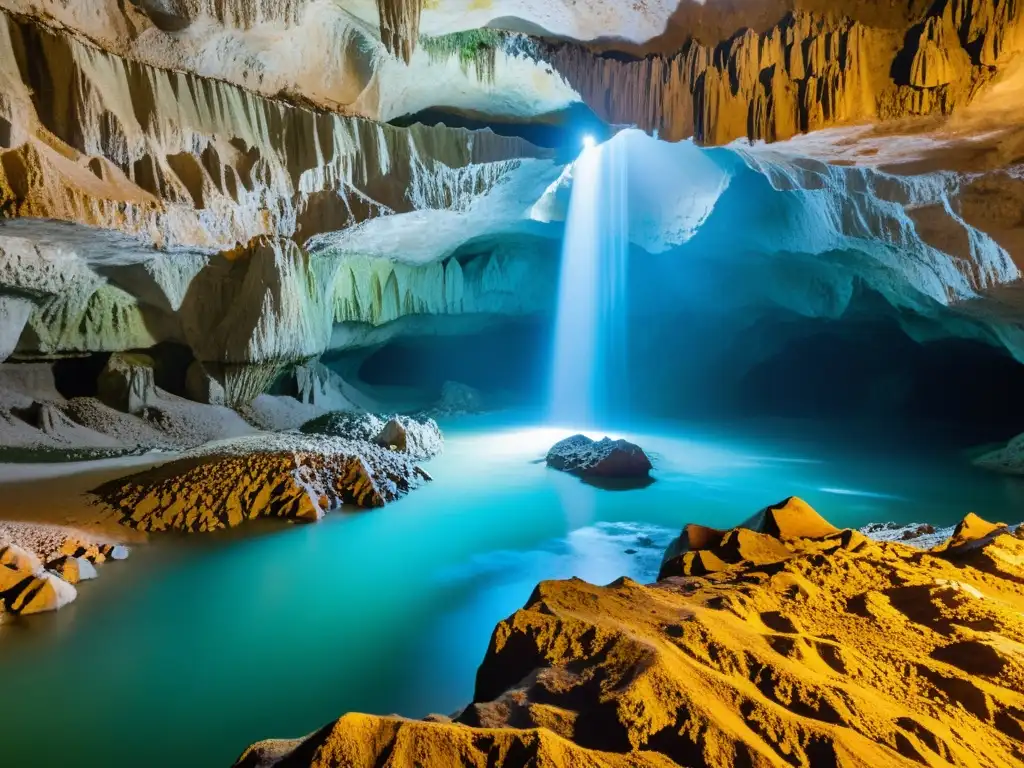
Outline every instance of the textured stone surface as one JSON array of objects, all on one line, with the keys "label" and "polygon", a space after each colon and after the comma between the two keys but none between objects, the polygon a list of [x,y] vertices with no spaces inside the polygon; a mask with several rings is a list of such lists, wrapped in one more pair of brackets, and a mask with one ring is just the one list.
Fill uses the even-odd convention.
[{"label": "textured stone surface", "polygon": [[109,559],[122,560],[128,556],[128,549],[121,545],[100,539],[74,528],[58,525],[5,521],[0,521],[0,623],[4,622],[4,614],[30,614],[57,610],[76,599],[77,591],[73,584],[94,578],[98,575],[94,565]]},{"label": "textured stone surface", "polygon": [[601,478],[640,478],[647,477],[652,467],[650,460],[641,447],[622,439],[614,440],[606,437],[596,442],[582,434],[578,434],[559,441],[549,451],[546,457],[547,466],[588,477]]},{"label": "textured stone surface", "polygon": [[130,414],[138,414],[149,405],[154,404],[157,398],[152,359],[142,355],[113,354],[109,359],[97,382],[97,395],[100,401],[112,408]]},{"label": "textured stone surface", "polygon": [[[743,528],[694,544],[709,566],[705,574],[668,578],[647,586],[622,578],[603,588],[578,580],[541,582],[524,608],[497,626],[478,674],[474,700],[452,723],[350,714],[296,742],[263,742],[244,752],[239,766],[297,765],[338,768],[465,766],[522,766],[525,754],[533,765],[597,768],[667,768],[678,765],[731,766],[847,765],[898,766],[988,765],[1009,768],[1024,759],[1024,668],[1017,650],[1024,636],[1021,587],[1024,539],[1004,532],[969,550],[923,552],[898,543],[873,542],[851,530],[786,540]],[[819,529],[823,521],[796,508],[782,525],[791,533]]]},{"label": "textured stone surface", "polygon": [[284,434],[262,435],[212,443],[158,467],[105,483],[92,492],[99,501],[119,513],[123,524],[144,531],[178,530],[192,532],[209,531],[232,527],[255,517],[277,517],[306,521],[318,521],[328,510],[345,503],[367,508],[382,506],[430,478],[407,458],[363,440]]},{"label": "textured stone surface", "polygon": [[436,422],[431,418],[418,418],[402,415],[385,416],[351,411],[333,411],[302,424],[301,431],[307,434],[321,434],[352,440],[370,441],[383,447],[407,454],[416,459],[428,459],[443,451],[443,436]]},{"label": "textured stone surface", "polygon": [[871,25],[840,14],[800,12],[780,18],[764,32],[738,26],[721,40],[691,40],[675,54],[655,55],[636,60],[597,55],[585,47],[568,43],[534,48],[535,55],[551,63],[600,115],[612,123],[634,124],[674,141],[692,136],[705,143],[722,144],[741,137],[774,141],[838,124],[931,115],[947,115],[968,105],[1024,47],[1024,28],[1017,3],[1005,0],[947,0],[903,29]]}]

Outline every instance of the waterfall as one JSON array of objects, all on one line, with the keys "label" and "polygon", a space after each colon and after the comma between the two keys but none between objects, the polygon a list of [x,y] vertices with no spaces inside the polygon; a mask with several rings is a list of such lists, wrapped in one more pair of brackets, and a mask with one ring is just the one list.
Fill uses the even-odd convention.
[{"label": "waterfall", "polygon": [[552,367],[550,418],[553,423],[575,427],[588,427],[623,417],[627,408],[626,316],[628,233],[626,190],[626,148],[623,142],[613,141],[603,145],[587,146],[574,164],[572,187],[564,235]]}]

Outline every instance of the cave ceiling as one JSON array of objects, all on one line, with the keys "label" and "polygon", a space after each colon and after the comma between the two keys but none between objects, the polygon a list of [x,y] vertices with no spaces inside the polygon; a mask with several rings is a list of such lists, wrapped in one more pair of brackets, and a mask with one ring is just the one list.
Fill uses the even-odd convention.
[{"label": "cave ceiling", "polygon": [[1019,316],[1004,292],[985,309],[978,299],[1018,280],[1024,260],[1024,19],[1016,0],[865,1],[557,2],[534,0],[428,0],[421,2],[321,0],[0,0],[0,356],[32,357],[147,348],[164,340],[185,344],[204,364],[281,366],[389,334],[352,332],[354,326],[400,332],[431,319],[550,312],[557,275],[557,259],[582,133],[596,131],[628,159],[628,232],[635,252],[679,262],[741,264],[751,283],[731,285],[720,303],[742,307],[768,302],[808,317],[841,316],[860,283],[898,307],[932,318],[955,312],[957,333],[982,336],[1021,356]]}]

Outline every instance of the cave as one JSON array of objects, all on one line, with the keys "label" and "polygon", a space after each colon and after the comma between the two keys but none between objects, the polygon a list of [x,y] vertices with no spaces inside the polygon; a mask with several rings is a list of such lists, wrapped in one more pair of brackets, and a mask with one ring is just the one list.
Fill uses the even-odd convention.
[{"label": "cave", "polygon": [[418,768],[614,768],[1024,765],[1024,221],[1024,14],[1017,0],[586,3],[303,0],[21,0],[0,4],[0,669],[8,704],[0,716],[0,765]]}]

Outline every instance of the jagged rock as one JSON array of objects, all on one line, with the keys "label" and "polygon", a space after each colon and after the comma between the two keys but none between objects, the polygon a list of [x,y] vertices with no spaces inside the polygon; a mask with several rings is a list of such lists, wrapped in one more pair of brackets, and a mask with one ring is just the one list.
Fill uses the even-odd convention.
[{"label": "jagged rock", "polygon": [[[318,521],[327,510],[347,503],[366,508],[383,506],[430,477],[407,458],[366,441],[316,435],[281,434],[246,437],[210,444],[159,467],[105,483],[92,492],[99,500],[118,512],[124,525],[147,531],[179,530],[193,532],[215,530],[238,525],[248,519],[271,516],[307,521]],[[119,552],[115,549],[105,554],[117,560]]]},{"label": "jagged rock", "polygon": [[43,570],[32,574],[18,574],[20,580],[8,587],[2,587],[5,582],[9,583],[9,577],[4,574],[6,568],[0,567],[0,588],[5,590],[0,593],[5,611],[15,614],[31,614],[56,610],[73,601],[77,595],[76,588],[55,574]]},{"label": "jagged rock", "polygon": [[334,411],[311,420],[301,426],[300,431],[306,434],[318,434],[335,436],[351,440],[369,441],[407,454],[413,458],[427,460],[443,451],[443,436],[436,422],[431,418],[419,419],[402,415],[387,417],[372,414],[347,411]]},{"label": "jagged rock", "polygon": [[46,563],[46,570],[51,571],[70,584],[75,584],[81,581],[97,578],[97,572],[93,564],[87,558],[63,555]]},{"label": "jagged rock", "polygon": [[778,503],[764,508],[742,524],[739,528],[752,530],[783,540],[801,538],[820,538],[840,532],[816,512],[812,507],[799,497],[791,496]]},{"label": "jagged rock", "polygon": [[375,443],[385,448],[402,452],[406,452],[407,442],[407,432],[400,422],[393,418],[386,422],[382,429],[374,439]]},{"label": "jagged rock", "polygon": [[650,460],[640,447],[625,440],[612,440],[606,437],[599,441],[594,441],[582,434],[578,434],[557,442],[549,451],[546,457],[547,465],[553,468],[587,477],[604,478],[643,478],[648,476],[652,466]]},{"label": "jagged rock", "polygon": [[138,414],[156,400],[156,388],[152,358],[144,355],[120,353],[116,353],[111,355],[106,365],[97,380],[97,396],[100,401],[112,408],[130,414]]},{"label": "jagged rock", "polygon": [[761,563],[775,562],[789,556],[784,550],[779,548],[778,541],[806,538],[825,538],[841,534],[803,500],[794,496],[764,508],[737,527],[728,531],[695,524],[685,525],[679,537],[671,542],[665,553],[658,579],[676,575],[699,575],[726,569],[732,564],[742,561]]},{"label": "jagged rock", "polygon": [[[520,766],[525,753],[536,765],[636,768],[820,765],[955,766],[981,755],[995,767],[1020,763],[1020,720],[1024,667],[1014,649],[1024,630],[1024,541],[1011,535],[981,536],[979,548],[949,559],[942,551],[924,553],[896,542],[874,542],[846,530],[819,537],[783,539],[742,528],[711,536],[705,528],[688,526],[695,551],[722,565],[712,573],[670,577],[646,586],[624,578],[602,587],[577,580],[541,582],[523,608],[497,626],[478,674],[473,700],[453,724],[349,713],[301,740],[262,742],[245,751],[236,765],[369,766],[385,762],[394,768],[440,768],[455,765]],[[792,530],[815,530],[823,521],[808,508],[791,504],[784,524]]]},{"label": "jagged rock", "polygon": [[15,544],[8,543],[0,547],[0,599],[3,611],[16,614],[29,614],[58,609],[75,599],[77,593],[71,584],[63,580],[56,574],[43,570],[38,557],[33,553]]},{"label": "jagged rock", "polygon": [[524,42],[524,53],[551,64],[602,118],[613,124],[633,124],[674,142],[691,136],[707,144],[723,144],[739,138],[779,141],[799,134],[849,122],[951,113],[978,98],[998,67],[1007,65],[1012,55],[1024,49],[1024,25],[1009,3],[999,0],[980,0],[970,3],[941,3],[920,23],[911,27],[902,46],[902,35],[891,27],[870,25],[841,14],[835,16],[796,11],[760,34],[741,24],[723,41],[690,38],[677,53],[633,58],[607,56],[577,44]]},{"label": "jagged rock", "polygon": [[380,21],[379,27],[381,40],[389,51],[400,57],[409,64],[419,36],[419,21],[425,0],[376,0]]},{"label": "jagged rock", "polygon": [[956,527],[952,536],[945,545],[947,553],[954,554],[979,548],[989,541],[998,536],[1009,532],[1009,527],[1004,523],[991,523],[973,513],[969,513]]}]

